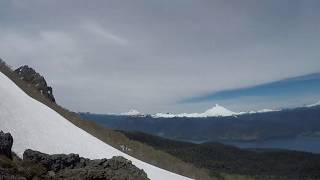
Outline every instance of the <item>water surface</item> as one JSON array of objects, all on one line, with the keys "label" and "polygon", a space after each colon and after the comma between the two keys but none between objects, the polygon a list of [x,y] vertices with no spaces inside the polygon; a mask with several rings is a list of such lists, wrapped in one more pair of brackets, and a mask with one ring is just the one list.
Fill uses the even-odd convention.
[{"label": "water surface", "polygon": [[293,150],[310,152],[315,153],[320,153],[320,137],[295,137],[297,138],[292,138],[274,139],[262,141],[245,142],[237,141],[223,141],[222,143],[236,146],[242,148],[267,148],[282,149]]}]

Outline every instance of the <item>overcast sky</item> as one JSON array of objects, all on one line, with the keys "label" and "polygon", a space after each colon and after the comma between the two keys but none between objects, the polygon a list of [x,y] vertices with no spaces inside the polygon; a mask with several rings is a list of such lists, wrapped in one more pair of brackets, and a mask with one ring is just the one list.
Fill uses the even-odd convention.
[{"label": "overcast sky", "polygon": [[[188,104],[178,103],[184,99],[209,93],[257,85],[320,71],[320,0],[170,0],[27,0],[0,0],[0,57],[15,68],[27,63],[45,76],[49,84],[53,86],[58,103],[75,111],[87,111],[104,113],[111,112],[123,112],[133,108],[143,112],[173,111],[178,112],[193,112],[205,110],[216,102]],[[234,102],[240,110],[242,106],[241,102]],[[249,108],[248,104],[242,107]]]}]

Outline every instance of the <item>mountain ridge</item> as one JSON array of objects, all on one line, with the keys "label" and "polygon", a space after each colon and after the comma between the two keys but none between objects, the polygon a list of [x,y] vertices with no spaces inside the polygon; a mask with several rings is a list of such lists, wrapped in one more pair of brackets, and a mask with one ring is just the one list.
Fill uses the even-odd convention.
[{"label": "mountain ridge", "polygon": [[319,120],[320,116],[320,106],[314,106],[312,107],[304,107],[289,109],[285,109],[278,111],[255,113],[248,113],[234,116],[216,117],[199,117],[201,118],[187,117],[157,118],[150,116],[123,116],[111,115],[80,113],[81,116],[114,129],[128,131],[139,131],[172,139],[189,141],[193,142],[214,141],[225,141],[229,140],[238,141],[260,141],[269,139],[293,137],[309,135],[310,136],[319,134],[320,130],[320,124]]},{"label": "mountain ridge", "polygon": [[[177,117],[186,118],[199,118],[216,117],[220,117],[237,116],[251,114],[265,113],[282,111],[291,110],[302,108],[309,108],[313,107],[320,106],[320,101],[317,102],[312,104],[300,106],[292,108],[273,109],[269,109],[265,108],[266,109],[255,110],[236,112],[230,110],[218,104],[217,104],[211,108],[202,113],[161,113],[163,112],[158,113],[148,114],[142,113],[139,111],[135,109],[131,109],[127,112],[121,113],[106,113],[106,115],[123,116],[142,116],[140,117],[150,116],[154,118],[173,118]],[[97,113],[93,113],[91,114],[95,114]],[[78,112],[81,113],[83,112]],[[89,113],[91,112],[86,112]]]}]

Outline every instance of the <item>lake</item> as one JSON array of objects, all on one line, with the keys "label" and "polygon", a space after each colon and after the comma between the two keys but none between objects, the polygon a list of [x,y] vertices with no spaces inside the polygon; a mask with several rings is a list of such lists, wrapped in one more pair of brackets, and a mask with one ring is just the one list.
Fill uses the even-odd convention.
[{"label": "lake", "polygon": [[320,137],[295,137],[297,138],[292,138],[274,139],[262,141],[245,142],[235,141],[224,141],[220,143],[222,143],[236,146],[242,148],[267,148],[282,149],[293,150],[310,152],[315,153],[320,153]]}]

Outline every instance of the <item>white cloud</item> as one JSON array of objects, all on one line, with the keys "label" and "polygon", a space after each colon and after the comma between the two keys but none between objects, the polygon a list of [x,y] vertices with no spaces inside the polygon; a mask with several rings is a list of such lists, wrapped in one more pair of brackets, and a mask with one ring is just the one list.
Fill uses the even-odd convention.
[{"label": "white cloud", "polygon": [[125,39],[108,31],[107,29],[96,23],[88,22],[83,25],[83,27],[84,29],[92,33],[97,36],[101,36],[102,37],[108,41],[112,41],[112,42],[123,46],[128,45],[129,42]]}]

